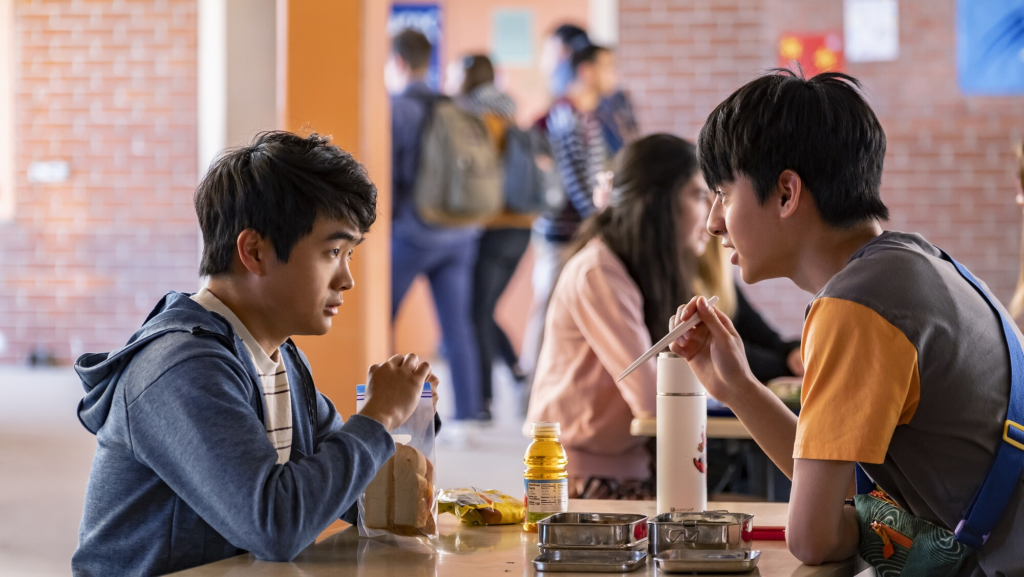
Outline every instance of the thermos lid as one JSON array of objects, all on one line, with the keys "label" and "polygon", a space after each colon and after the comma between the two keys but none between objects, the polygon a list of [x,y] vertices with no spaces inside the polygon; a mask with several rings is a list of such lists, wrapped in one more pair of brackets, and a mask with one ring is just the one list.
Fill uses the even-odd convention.
[{"label": "thermos lid", "polygon": [[675,353],[664,352],[658,355],[657,368],[657,393],[672,395],[706,395],[705,390],[690,367],[687,361]]}]

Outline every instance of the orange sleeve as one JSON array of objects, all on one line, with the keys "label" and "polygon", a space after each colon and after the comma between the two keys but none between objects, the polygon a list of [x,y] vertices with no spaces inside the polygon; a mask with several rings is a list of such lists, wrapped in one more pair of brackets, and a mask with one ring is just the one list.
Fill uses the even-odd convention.
[{"label": "orange sleeve", "polygon": [[918,405],[920,388],[916,348],[901,331],[872,309],[854,302],[835,298],[822,298],[814,301],[805,323],[801,350],[805,371],[793,458],[883,463],[895,426],[910,422]]}]

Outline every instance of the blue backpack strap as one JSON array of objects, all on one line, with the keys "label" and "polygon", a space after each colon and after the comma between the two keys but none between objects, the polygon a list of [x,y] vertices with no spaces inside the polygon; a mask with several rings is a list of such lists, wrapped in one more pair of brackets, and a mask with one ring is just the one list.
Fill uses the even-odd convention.
[{"label": "blue backpack strap", "polygon": [[870,493],[875,489],[875,483],[867,473],[863,469],[860,464],[856,464],[855,467],[856,495],[862,495]]},{"label": "blue backpack strap", "polygon": [[955,531],[957,541],[975,549],[980,549],[1003,513],[1009,500],[1019,483],[1024,466],[1024,354],[1011,321],[1002,315],[989,294],[966,268],[943,251],[943,256],[954,264],[959,273],[974,286],[1000,318],[1009,353],[1011,373],[1011,387],[1007,415],[1003,427],[1002,443],[998,446],[995,457],[987,476],[978,490]]}]

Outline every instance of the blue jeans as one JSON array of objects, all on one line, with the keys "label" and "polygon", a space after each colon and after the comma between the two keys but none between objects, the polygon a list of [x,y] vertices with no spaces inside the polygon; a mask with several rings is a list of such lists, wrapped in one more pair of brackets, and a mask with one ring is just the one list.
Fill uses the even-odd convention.
[{"label": "blue jeans", "polygon": [[396,232],[392,237],[392,319],[396,315],[402,300],[416,276],[423,274],[428,278],[439,318],[442,336],[442,348],[450,367],[457,420],[470,420],[479,418],[482,407],[478,345],[471,313],[473,276],[478,244],[476,234],[470,233],[465,241],[453,242],[449,239],[436,243],[424,242],[423,235],[417,234],[412,237]]}]

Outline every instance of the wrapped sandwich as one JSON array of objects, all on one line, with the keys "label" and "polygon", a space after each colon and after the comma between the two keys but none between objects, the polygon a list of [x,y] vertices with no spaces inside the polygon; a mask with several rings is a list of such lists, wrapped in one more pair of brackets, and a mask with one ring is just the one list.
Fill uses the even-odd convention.
[{"label": "wrapped sandwich", "polygon": [[[438,513],[434,487],[434,414],[430,382],[424,384],[423,394],[413,415],[405,424],[391,432],[395,442],[395,452],[378,471],[358,501],[359,513],[358,529],[361,537],[376,537],[390,535],[413,537],[437,537],[436,523]],[[365,387],[361,384],[357,388],[357,408],[365,399]]]},{"label": "wrapped sandwich", "polygon": [[397,443],[395,453],[378,472],[366,490],[364,498],[364,512],[363,523],[367,529],[385,531],[397,535],[414,536],[421,535],[432,536],[436,534],[436,505],[433,498],[433,465],[418,449]]}]

